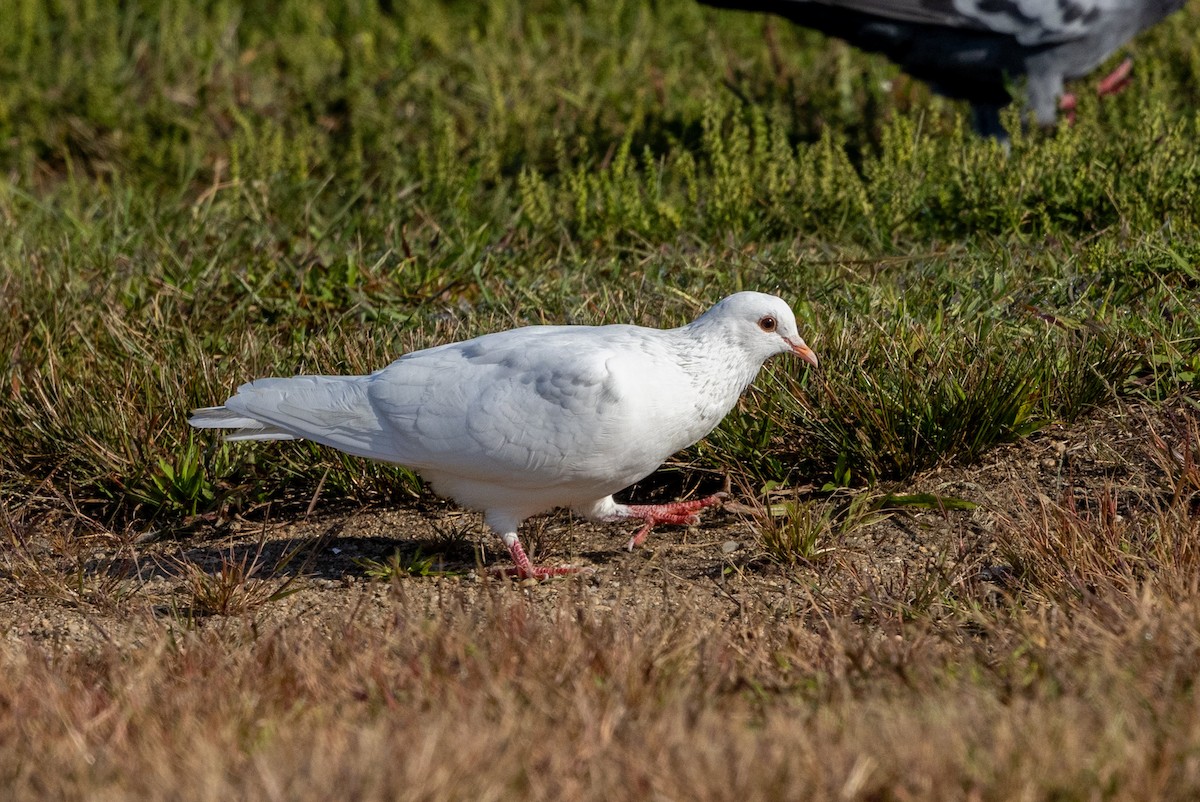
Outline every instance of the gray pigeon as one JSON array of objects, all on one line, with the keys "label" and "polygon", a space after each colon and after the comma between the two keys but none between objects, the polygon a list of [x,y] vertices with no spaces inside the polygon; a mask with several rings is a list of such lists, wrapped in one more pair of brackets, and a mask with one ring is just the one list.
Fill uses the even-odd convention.
[{"label": "gray pigeon", "polygon": [[243,385],[222,406],[196,409],[188,422],[194,427],[232,429],[226,440],[308,439],[362,457],[401,464],[419,471],[437,492],[485,514],[485,521],[507,545],[520,577],[542,578],[576,569],[532,566],[518,538],[517,528],[525,517],[557,507],[568,507],[595,521],[634,519],[644,523],[628,547],[639,545],[656,523],[694,524],[697,511],[718,501],[720,496],[658,505],[626,505],[614,501],[612,494],[652,473],[668,456],[706,436],[727,414],[770,356],[791,352],[815,367],[818,360],[800,336],[792,310],[777,296],[742,291],[725,298],[689,325],[667,330],[627,325],[592,326],[528,326],[410,353],[373,374],[354,376],[303,376],[262,379]]},{"label": "gray pigeon", "polygon": [[[750,0],[700,0],[705,4],[733,9],[777,13],[794,23],[840,38],[861,49],[885,55],[910,74],[929,83],[940,94],[972,103],[974,127],[979,134],[1006,139],[998,112],[1011,101],[1008,81],[1025,76],[1028,107],[1038,125],[1053,125],[1065,81],[1088,74],[1134,36],[1183,6],[1185,0]],[[1130,70],[1128,61],[1101,85],[1102,93],[1120,88]],[[1073,98],[1064,97],[1063,107],[1073,106]]]}]

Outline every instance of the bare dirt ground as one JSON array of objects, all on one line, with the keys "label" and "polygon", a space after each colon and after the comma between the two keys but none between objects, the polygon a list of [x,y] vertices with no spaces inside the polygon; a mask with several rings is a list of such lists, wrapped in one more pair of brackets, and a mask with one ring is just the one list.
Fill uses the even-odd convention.
[{"label": "bare dirt ground", "polygon": [[[232,573],[228,585],[242,578],[257,596],[230,599],[228,610],[296,626],[330,630],[352,613],[369,619],[391,615],[397,598],[413,610],[427,609],[450,592],[468,606],[477,595],[506,587],[536,605],[554,609],[566,600],[601,610],[672,608],[681,604],[717,620],[733,620],[751,607],[771,617],[796,615],[813,588],[850,584],[861,590],[911,598],[932,581],[989,584],[1001,590],[1014,568],[995,533],[998,521],[1019,521],[1035,513],[1041,503],[1062,503],[1076,497],[1085,505],[1106,494],[1119,498],[1118,516],[1143,502],[1149,507],[1166,491],[1153,437],[1180,438],[1193,405],[1185,399],[1160,410],[1138,405],[1096,412],[1074,426],[1052,426],[1031,437],[993,450],[979,464],[933,469],[887,492],[931,493],[975,502],[975,510],[894,509],[875,522],[826,538],[820,559],[785,567],[765,556],[756,536],[758,523],[744,497],[705,511],[698,527],[656,529],[643,547],[630,552],[623,548],[635,526],[588,524],[562,512],[527,521],[521,536],[537,560],[586,568],[582,574],[539,583],[503,579],[493,569],[509,565],[500,541],[484,528],[478,516],[432,499],[406,508],[320,511],[296,520],[237,520],[198,528],[177,539],[117,547],[102,538],[85,558],[64,555],[61,539],[34,536],[24,544],[18,561],[58,564],[60,579],[37,591],[37,578],[20,580],[32,593],[15,588],[12,569],[0,602],[0,630],[9,646],[32,642],[71,652],[113,642],[136,642],[141,627],[171,626],[182,617],[201,623],[212,610],[197,607],[197,578]],[[119,605],[106,598],[90,604],[69,588],[72,575],[83,588],[105,574],[121,585]],[[377,573],[396,555],[414,573],[380,581]],[[217,589],[199,597],[210,607]],[[263,603],[263,597],[280,590],[282,598]]]}]

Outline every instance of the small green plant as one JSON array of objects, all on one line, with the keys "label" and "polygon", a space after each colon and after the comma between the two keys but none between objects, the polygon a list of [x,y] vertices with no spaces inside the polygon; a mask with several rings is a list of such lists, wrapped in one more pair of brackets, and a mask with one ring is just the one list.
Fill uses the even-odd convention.
[{"label": "small green plant", "polygon": [[1083,334],[1038,323],[991,323],[977,319],[974,333],[935,319],[925,324],[899,318],[885,323],[867,324],[853,333],[843,332],[816,380],[803,387],[793,382],[790,396],[795,398],[802,429],[812,434],[807,441],[812,460],[833,471],[825,489],[849,486],[852,481],[871,483],[883,479],[899,479],[948,459],[974,459],[996,444],[1032,433],[1053,420],[1070,420],[1121,391],[1140,360],[1135,352],[1109,331]]},{"label": "small green plant", "polygon": [[833,471],[833,476],[832,480],[825,483],[822,487],[822,492],[830,492],[844,488],[849,488],[853,479],[853,474],[852,470],[848,464],[849,460],[849,455],[847,451],[842,451],[838,455]]},{"label": "small green plant", "polygon": [[[855,531],[884,521],[895,511],[905,509],[925,509],[938,511],[975,509],[978,505],[968,500],[929,493],[904,494],[836,491],[826,498],[801,500],[795,491],[784,491],[776,482],[765,485],[760,495],[762,500],[750,508],[760,546],[775,561],[785,565],[814,562],[836,551],[838,542]],[[792,497],[778,500],[781,493]]]},{"label": "small green plant", "polygon": [[354,558],[353,563],[363,569],[365,575],[373,580],[390,581],[410,577],[432,577],[456,575],[457,572],[445,570],[443,556],[439,554],[427,555],[419,547],[407,554],[398,548],[386,559]]},{"label": "small green plant", "polygon": [[1051,399],[1053,412],[1064,421],[1073,421],[1085,412],[1119,395],[1122,391],[1126,382],[1141,362],[1141,356],[1130,346],[1127,336],[1103,330],[1095,332],[1082,328],[1064,335],[1062,347],[1056,349],[1059,355],[1050,376],[1053,388]]},{"label": "small green plant", "polygon": [[979,507],[977,503],[964,499],[928,493],[894,494],[890,493],[881,498],[878,503],[878,509],[899,509],[903,508],[932,510],[944,512],[948,510],[969,511]]},{"label": "small green plant", "polygon": [[216,489],[210,478],[208,468],[202,458],[202,451],[194,437],[189,435],[185,445],[172,459],[164,457],[158,459],[156,470],[135,494],[154,509],[185,515],[193,515],[212,507],[217,500]]},{"label": "small green plant", "polygon": [[869,353],[856,358],[863,363],[848,370],[827,372],[810,392],[800,397],[825,462],[838,468],[832,483],[835,487],[855,477],[867,482],[903,477],[950,457],[973,458],[994,444],[1038,428],[1035,402],[1038,397],[1036,354],[1029,351],[1001,355],[995,341],[975,344],[967,340],[935,339],[911,324],[900,323],[888,336],[888,341],[874,343]]},{"label": "small green plant", "polygon": [[761,501],[752,507],[755,531],[760,547],[774,561],[784,565],[815,562],[835,552],[839,541],[852,532],[883,520],[888,516],[878,510],[878,498],[866,492],[838,494],[825,499],[801,499],[793,493],[791,499],[771,501],[777,489],[769,485],[764,488]]}]

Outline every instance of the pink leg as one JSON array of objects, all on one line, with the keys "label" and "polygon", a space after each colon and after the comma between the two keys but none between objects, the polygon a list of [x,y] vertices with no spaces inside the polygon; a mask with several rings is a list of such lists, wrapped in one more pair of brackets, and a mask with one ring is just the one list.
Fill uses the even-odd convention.
[{"label": "pink leg", "polygon": [[[1130,84],[1133,65],[1132,58],[1127,57],[1109,74],[1102,79],[1097,86],[1097,96],[1103,96],[1117,94]],[[1073,123],[1075,119],[1075,113],[1078,103],[1076,96],[1072,93],[1067,92],[1060,96],[1058,105],[1060,110],[1064,112],[1069,122]]]},{"label": "pink leg", "polygon": [[1131,76],[1133,65],[1132,57],[1128,57],[1097,85],[1097,94],[1102,96],[1119,93],[1131,83]]},{"label": "pink leg", "polygon": [[522,579],[531,578],[539,580],[552,577],[578,573],[587,569],[571,566],[547,567],[533,566],[519,541],[514,541],[510,548],[510,554],[515,565],[515,568],[497,569],[505,575],[514,575]]},{"label": "pink leg", "polygon": [[728,495],[724,493],[717,493],[707,498],[656,505],[628,505],[625,517],[639,518],[645,521],[644,525],[630,540],[627,547],[631,552],[635,547],[643,543],[651,530],[657,524],[664,523],[678,525],[691,525],[699,523],[698,511],[721,502]]}]

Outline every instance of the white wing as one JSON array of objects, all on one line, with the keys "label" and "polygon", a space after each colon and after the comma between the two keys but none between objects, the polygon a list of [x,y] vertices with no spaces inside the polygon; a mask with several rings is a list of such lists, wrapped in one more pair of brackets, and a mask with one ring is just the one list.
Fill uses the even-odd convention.
[{"label": "white wing", "polygon": [[679,419],[677,398],[690,387],[687,378],[666,352],[661,332],[626,326],[598,327],[529,327],[409,354],[369,378],[369,401],[393,436],[396,451],[384,458],[461,477],[485,479],[510,486],[549,486],[633,475],[633,481],[652,470],[673,452],[693,441],[678,443],[686,434],[664,419]]},{"label": "white wing", "polygon": [[419,470],[509,487],[540,488],[601,483],[622,487],[649,473],[671,454],[704,436],[727,410],[698,395],[671,332],[619,325],[600,327],[527,327],[411,353],[369,376],[306,376],[260,379],[241,386],[224,406],[195,410],[190,422],[198,427],[237,429],[227,439],[309,439],[359,456],[397,463]]}]

